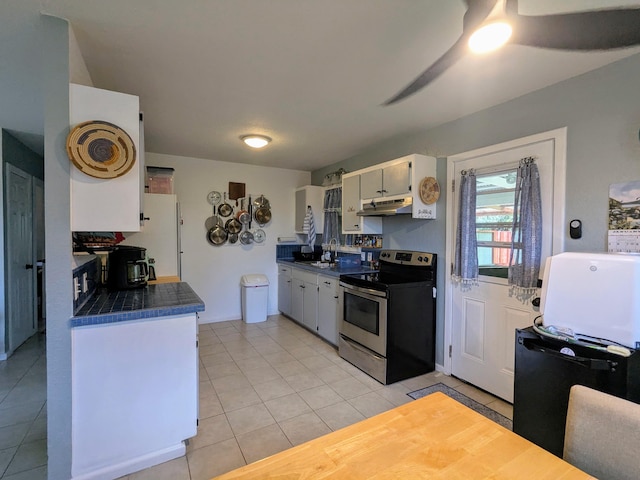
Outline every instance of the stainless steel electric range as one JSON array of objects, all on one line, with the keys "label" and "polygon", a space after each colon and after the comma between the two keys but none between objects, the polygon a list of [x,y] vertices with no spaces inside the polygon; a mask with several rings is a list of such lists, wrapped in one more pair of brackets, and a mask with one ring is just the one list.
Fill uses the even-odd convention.
[{"label": "stainless steel electric range", "polygon": [[402,250],[382,250],[379,260],[379,273],[340,275],[340,283],[343,308],[340,315],[339,355],[383,384],[388,384],[429,372],[435,369],[435,344],[436,254]]}]

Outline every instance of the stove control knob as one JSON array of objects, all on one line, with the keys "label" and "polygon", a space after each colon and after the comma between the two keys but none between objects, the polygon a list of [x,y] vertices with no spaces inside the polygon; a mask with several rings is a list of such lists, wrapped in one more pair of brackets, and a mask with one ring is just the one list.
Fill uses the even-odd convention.
[{"label": "stove control knob", "polygon": [[423,257],[421,256],[420,255],[417,259],[419,263],[420,262],[423,261]]}]

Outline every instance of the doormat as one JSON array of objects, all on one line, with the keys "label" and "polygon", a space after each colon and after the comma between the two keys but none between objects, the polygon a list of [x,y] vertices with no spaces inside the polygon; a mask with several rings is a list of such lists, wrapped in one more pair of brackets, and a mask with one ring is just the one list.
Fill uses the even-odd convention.
[{"label": "doormat", "polygon": [[437,383],[437,384],[411,392],[406,394],[415,400],[426,396],[435,392],[441,392],[477,412],[511,431],[512,429],[512,422],[511,420],[488,407],[472,399],[452,388],[442,383]]}]

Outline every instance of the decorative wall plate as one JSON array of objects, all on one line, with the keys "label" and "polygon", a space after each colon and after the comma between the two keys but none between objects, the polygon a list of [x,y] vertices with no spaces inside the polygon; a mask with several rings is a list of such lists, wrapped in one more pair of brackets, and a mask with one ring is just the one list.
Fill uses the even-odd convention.
[{"label": "decorative wall plate", "polygon": [[437,181],[434,177],[426,177],[421,180],[419,187],[419,192],[420,198],[424,204],[429,205],[434,203],[438,200],[440,193],[440,189],[439,185]]},{"label": "decorative wall plate", "polygon": [[105,121],[89,121],[77,125],[71,131],[67,139],[67,151],[70,159],[75,166],[84,173],[93,177],[104,179],[116,178],[126,174],[134,165],[136,158],[136,152],[135,145],[130,136],[122,129],[116,125]]}]

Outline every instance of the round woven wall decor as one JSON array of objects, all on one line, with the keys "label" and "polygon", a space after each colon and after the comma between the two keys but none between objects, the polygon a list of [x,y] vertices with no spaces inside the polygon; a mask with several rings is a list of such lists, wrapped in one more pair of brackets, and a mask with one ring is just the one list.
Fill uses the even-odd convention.
[{"label": "round woven wall decor", "polygon": [[71,130],[67,139],[67,151],[70,159],[76,167],[86,174],[97,178],[106,179],[119,177],[125,174],[133,167],[136,157],[136,149],[131,137],[122,129],[116,125],[105,121],[90,121],[79,124]]},{"label": "round woven wall decor", "polygon": [[424,204],[429,205],[435,203],[438,199],[440,195],[440,189],[439,185],[437,181],[434,177],[424,177],[420,183],[419,188],[419,194],[421,199]]}]

